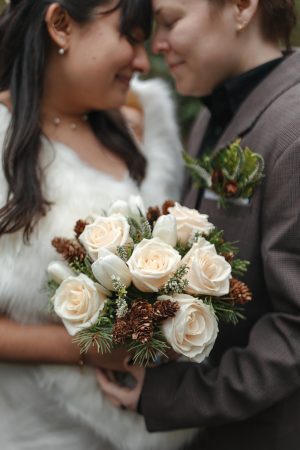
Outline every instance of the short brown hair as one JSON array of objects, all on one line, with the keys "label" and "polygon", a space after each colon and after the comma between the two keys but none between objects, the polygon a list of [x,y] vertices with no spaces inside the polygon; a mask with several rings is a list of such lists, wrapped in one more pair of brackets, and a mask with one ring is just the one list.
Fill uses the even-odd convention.
[{"label": "short brown hair", "polygon": [[267,38],[275,39],[283,44],[288,48],[290,48],[290,44],[291,34],[297,22],[297,16],[295,2],[294,0],[260,0],[260,7],[262,12],[263,30]]},{"label": "short brown hair", "polygon": [[[288,49],[291,47],[291,34],[297,22],[297,14],[294,0],[259,0],[259,7],[261,11],[262,21],[262,29],[266,38],[273,41],[277,41],[282,44]],[[217,5],[223,5],[227,0],[213,0],[211,1]]]}]

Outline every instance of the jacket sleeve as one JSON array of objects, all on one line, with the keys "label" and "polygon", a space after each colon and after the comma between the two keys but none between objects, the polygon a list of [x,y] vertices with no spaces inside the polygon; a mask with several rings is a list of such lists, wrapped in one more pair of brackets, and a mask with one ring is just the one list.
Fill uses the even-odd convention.
[{"label": "jacket sleeve", "polygon": [[271,171],[267,176],[261,215],[262,231],[261,251],[263,260],[264,276],[272,308],[272,312],[262,316],[252,329],[247,348],[232,347],[225,352],[218,367],[212,369],[193,363],[171,363],[156,369],[147,370],[140,406],[141,411],[145,418],[148,429],[152,431],[173,429],[179,427],[220,425],[249,418],[264,410],[292,394],[300,387],[300,218],[300,138],[278,157]]}]

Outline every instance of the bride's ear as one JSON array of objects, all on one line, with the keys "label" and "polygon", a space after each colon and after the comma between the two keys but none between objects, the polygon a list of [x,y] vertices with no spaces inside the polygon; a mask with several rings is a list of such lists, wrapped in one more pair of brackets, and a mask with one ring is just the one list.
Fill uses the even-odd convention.
[{"label": "bride's ear", "polygon": [[241,31],[248,26],[255,14],[256,14],[259,2],[259,0],[233,0],[235,11],[235,18],[237,31]]},{"label": "bride's ear", "polygon": [[61,7],[58,3],[52,3],[49,7],[46,13],[45,20],[47,28],[49,35],[53,42],[57,46],[65,51],[68,50],[71,30],[71,20],[66,10]]}]

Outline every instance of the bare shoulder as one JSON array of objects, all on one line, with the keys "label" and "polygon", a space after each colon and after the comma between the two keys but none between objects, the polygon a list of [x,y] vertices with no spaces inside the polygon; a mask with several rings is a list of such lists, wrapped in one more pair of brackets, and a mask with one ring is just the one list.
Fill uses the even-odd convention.
[{"label": "bare shoulder", "polygon": [[4,104],[9,110],[10,111],[12,111],[12,106],[10,92],[8,91],[4,91],[0,92],[0,103]]}]

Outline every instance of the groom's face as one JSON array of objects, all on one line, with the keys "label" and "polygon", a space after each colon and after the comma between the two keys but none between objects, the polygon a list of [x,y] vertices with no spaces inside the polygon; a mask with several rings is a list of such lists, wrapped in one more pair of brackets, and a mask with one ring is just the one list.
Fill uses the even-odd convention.
[{"label": "groom's face", "polygon": [[164,54],[166,62],[175,81],[178,92],[184,95],[202,96],[210,94],[213,89],[227,78],[236,74],[238,63],[237,53],[235,50],[236,28],[233,2],[225,2],[225,5],[219,8],[212,4],[212,0],[153,0],[153,4],[156,21],[156,30],[153,40],[153,52]]}]

